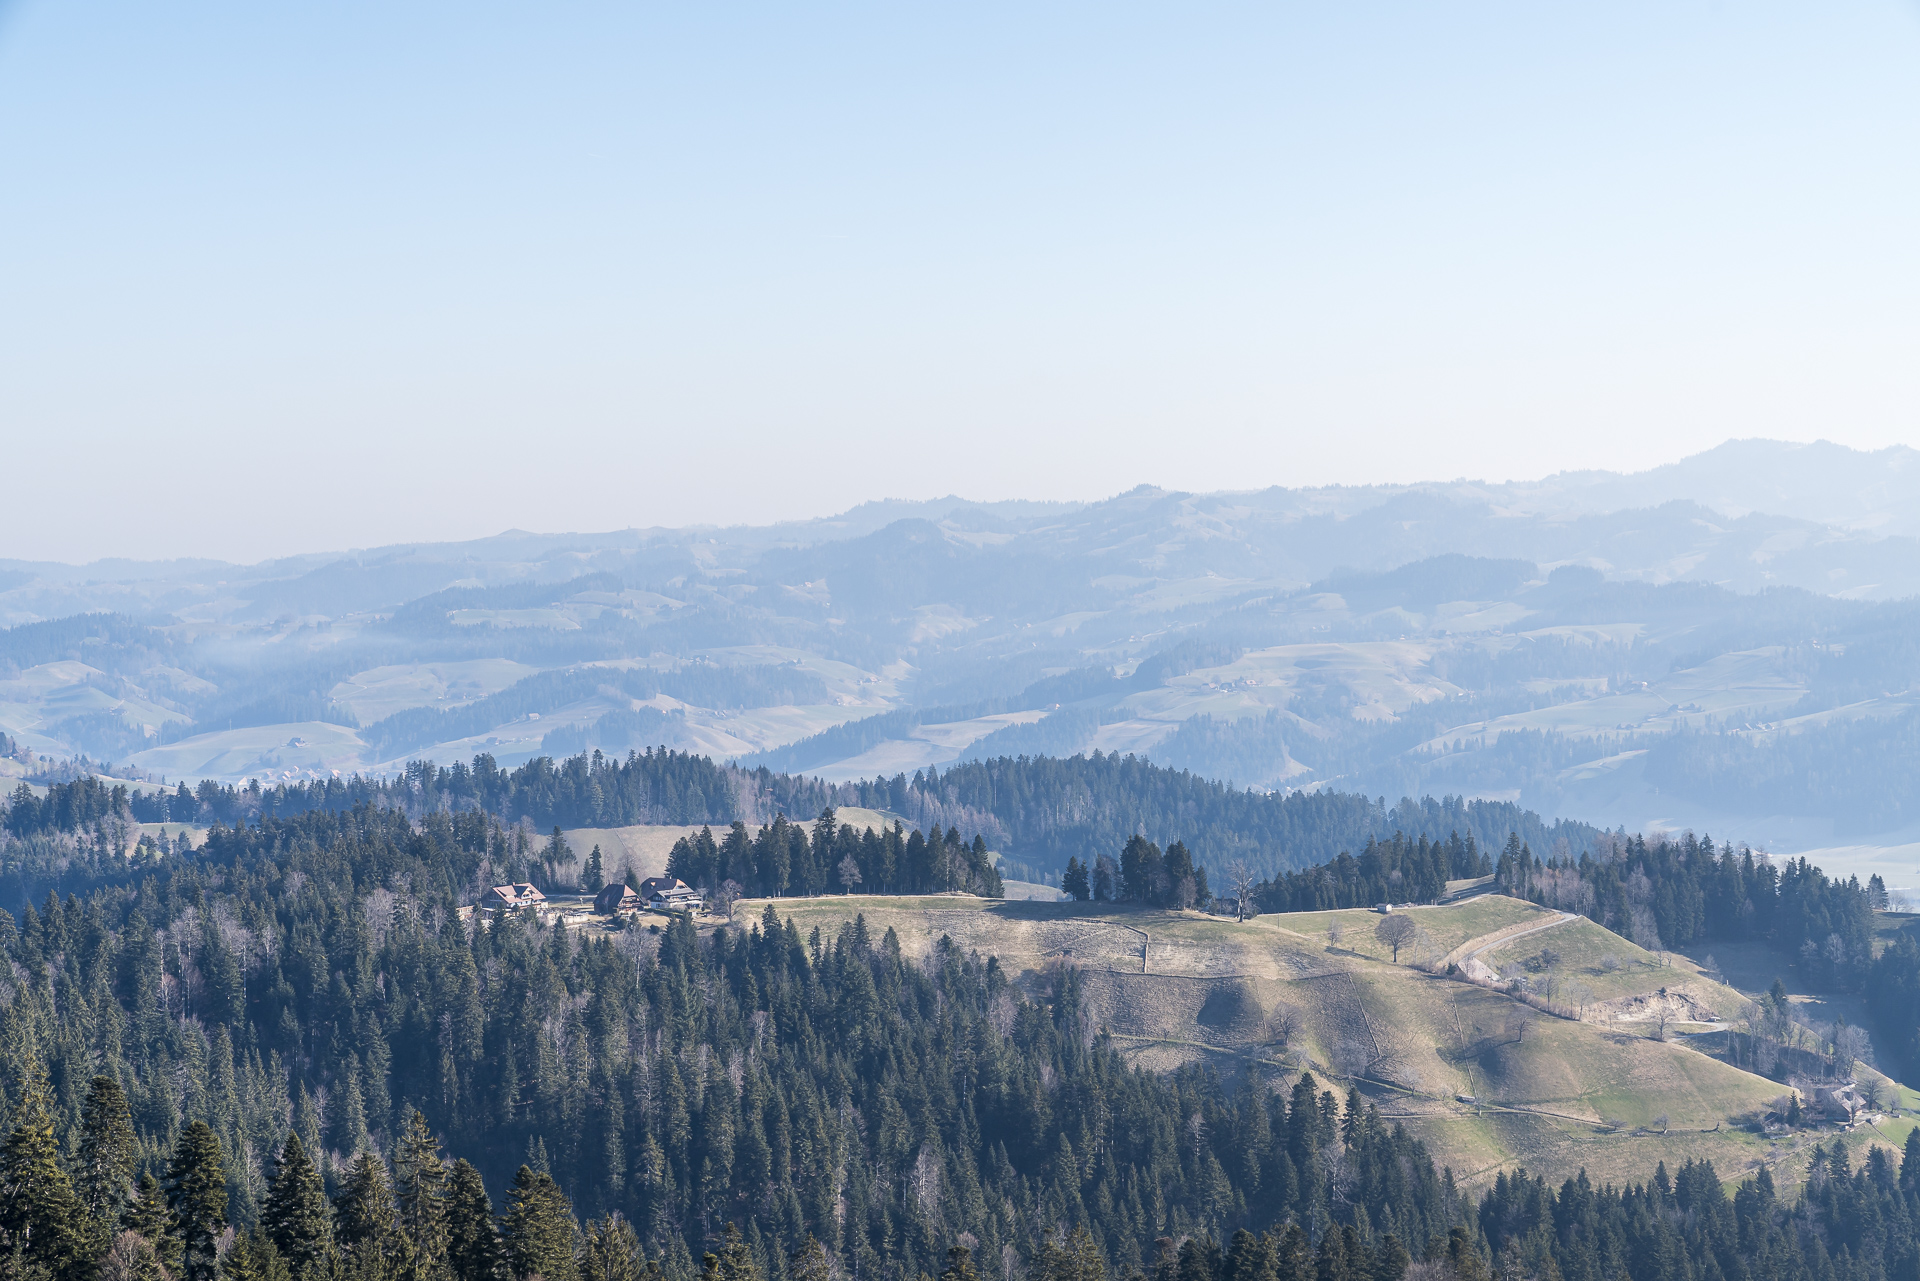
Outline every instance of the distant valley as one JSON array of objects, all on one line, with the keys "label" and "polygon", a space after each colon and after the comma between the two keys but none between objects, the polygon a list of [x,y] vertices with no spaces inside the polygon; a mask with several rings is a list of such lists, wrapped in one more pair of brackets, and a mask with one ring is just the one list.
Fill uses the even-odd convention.
[{"label": "distant valley", "polygon": [[663,746],[830,780],[892,777],[992,756],[1130,753],[1247,787],[1483,797],[1628,830],[1696,828],[1882,872],[1895,888],[1920,889],[1906,843],[1920,832],[1904,782],[1920,764],[1920,658],[1913,651],[1920,578],[1915,453],[1739,442],[1643,476],[1568,475],[1537,482],[1176,494],[1144,487],[1097,504],[885,502],[799,525],[501,536],[470,543],[401,546],[241,566],[208,562],[0,563],[0,770],[27,779],[73,756],[152,780],[296,780],[395,772],[409,760],[526,759]]}]

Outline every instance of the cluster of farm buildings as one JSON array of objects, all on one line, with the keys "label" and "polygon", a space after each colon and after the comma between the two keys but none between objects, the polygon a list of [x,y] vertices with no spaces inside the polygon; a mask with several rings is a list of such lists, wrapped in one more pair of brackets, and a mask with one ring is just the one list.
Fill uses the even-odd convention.
[{"label": "cluster of farm buildings", "polygon": [[[647,910],[663,912],[697,912],[704,906],[701,893],[675,877],[652,877],[642,881],[638,888],[623,882],[608,884],[593,897],[593,908],[598,915],[613,917]],[[493,886],[482,899],[480,907],[491,910],[539,909],[548,902],[548,896],[530,882]]]}]

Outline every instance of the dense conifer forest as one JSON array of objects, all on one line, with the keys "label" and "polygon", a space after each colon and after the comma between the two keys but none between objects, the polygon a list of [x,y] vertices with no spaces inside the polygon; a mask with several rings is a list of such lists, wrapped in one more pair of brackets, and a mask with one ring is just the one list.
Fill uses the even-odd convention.
[{"label": "dense conifer forest", "polygon": [[[949,1281],[1396,1281],[1403,1276],[1636,1278],[1913,1276],[1920,1148],[1850,1171],[1843,1154],[1822,1152],[1805,1201],[1781,1203],[1763,1176],[1726,1197],[1712,1168],[1693,1164],[1625,1189],[1506,1176],[1481,1199],[1462,1196],[1416,1141],[1331,1079],[1224,1082],[1203,1069],[1162,1077],[1127,1068],[1088,1016],[1071,968],[1025,994],[995,961],[943,943],[922,963],[855,920],[833,937],[802,936],[774,912],[727,929],[576,931],[509,914],[479,924],[463,909],[515,858],[516,834],[491,815],[364,806],[217,827],[198,850],[151,842],[115,867],[63,837],[68,858],[96,864],[86,893],[46,899],[0,921],[4,953],[0,1264],[17,1277],[265,1281],[309,1277],[613,1280],[944,1276]],[[1502,858],[1503,873],[1536,890],[1547,870]],[[1138,846],[1118,864],[1150,889],[1152,862]],[[10,851],[44,856],[57,842],[44,836]]]},{"label": "dense conifer forest", "polygon": [[1677,838],[1608,838],[1599,849],[1573,857],[1538,858],[1517,835],[1510,837],[1495,866],[1498,886],[1506,893],[1585,916],[1652,951],[1719,939],[1760,941],[1798,958],[1810,980],[1843,990],[1859,988],[1873,963],[1873,912],[1888,907],[1887,895],[1877,876],[1867,884],[1830,878],[1803,859],[1787,859],[1777,866],[1764,855],[1687,833]]},{"label": "dense conifer forest", "polygon": [[810,828],[778,817],[751,835],[745,823],[735,822],[718,841],[709,827],[676,842],[667,861],[666,873],[726,898],[817,894],[833,890],[873,893],[923,893],[961,891],[997,898],[1003,894],[1002,880],[980,835],[966,842],[957,829],[907,832],[899,821],[884,830],[859,830],[839,821],[830,806]]},{"label": "dense conifer forest", "polygon": [[416,817],[438,809],[482,810],[507,822],[526,820],[539,829],[654,824],[764,825],[778,816],[812,824],[826,808],[852,806],[892,811],[912,826],[979,834],[1025,878],[1057,880],[1070,857],[1089,863],[1101,854],[1115,855],[1134,834],[1164,846],[1180,840],[1214,874],[1242,859],[1263,875],[1308,868],[1400,833],[1429,840],[1468,839],[1495,849],[1513,832],[1535,849],[1568,853],[1591,848],[1606,834],[1588,825],[1564,820],[1549,823],[1511,803],[1431,797],[1393,805],[1356,794],[1320,791],[1282,795],[1238,789],[1132,756],[1007,757],[847,784],[717,764],[708,758],[662,748],[616,756],[594,750],[558,760],[543,756],[509,770],[485,753],[448,767],[413,761],[391,779],[352,777],[270,786],[177,783],[170,791],[131,787],[116,801],[111,784],[89,777],[55,785],[44,800],[17,786],[5,822],[15,836],[85,826],[123,812],[135,821],[237,824],[322,810],[340,812],[364,803],[397,807]]}]

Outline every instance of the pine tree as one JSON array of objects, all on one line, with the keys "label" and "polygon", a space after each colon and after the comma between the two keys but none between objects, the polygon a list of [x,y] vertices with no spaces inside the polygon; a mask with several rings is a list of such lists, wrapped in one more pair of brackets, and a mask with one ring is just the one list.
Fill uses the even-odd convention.
[{"label": "pine tree", "polygon": [[321,1177],[308,1157],[298,1131],[290,1129],[261,1214],[261,1226],[295,1276],[304,1280],[325,1257],[329,1242],[331,1216]]},{"label": "pine tree", "polygon": [[576,1281],[577,1272],[573,1250],[576,1227],[570,1204],[551,1176],[521,1165],[508,1196],[508,1210],[502,1221],[502,1236],[512,1274],[523,1279],[537,1274],[547,1281]]},{"label": "pine tree", "polygon": [[1281,1281],[1313,1281],[1317,1274],[1314,1255],[1310,1240],[1298,1222],[1288,1224],[1277,1245],[1275,1271]]},{"label": "pine tree", "polygon": [[448,1183],[446,1210],[449,1270],[456,1281],[504,1281],[508,1274],[506,1256],[482,1179],[475,1167],[462,1158],[454,1164]]},{"label": "pine tree", "polygon": [[178,1139],[168,1171],[167,1202],[174,1230],[182,1245],[181,1273],[185,1281],[214,1281],[218,1271],[217,1242],[228,1221],[228,1202],[222,1150],[218,1138],[204,1121],[192,1121]]},{"label": "pine tree", "polygon": [[83,1226],[81,1207],[59,1162],[46,1073],[37,1055],[28,1052],[20,1070],[24,1093],[14,1111],[13,1125],[0,1149],[0,1250],[61,1275],[79,1259]]},{"label": "pine tree", "polygon": [[417,1281],[444,1281],[449,1266],[446,1210],[447,1174],[439,1154],[439,1144],[419,1110],[413,1110],[394,1158],[394,1190],[398,1206],[399,1224],[412,1245],[412,1277]]}]

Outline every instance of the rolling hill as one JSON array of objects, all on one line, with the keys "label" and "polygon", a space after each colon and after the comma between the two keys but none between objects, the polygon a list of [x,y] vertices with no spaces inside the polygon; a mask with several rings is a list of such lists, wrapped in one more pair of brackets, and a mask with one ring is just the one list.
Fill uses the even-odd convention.
[{"label": "rolling hill", "polygon": [[[1199,914],[1070,903],[992,902],[960,896],[897,899],[860,895],[740,902],[734,919],[758,923],[766,912],[829,938],[858,916],[875,940],[892,930],[906,954],[925,959],[942,938],[997,961],[1039,993],[1052,970],[1079,969],[1097,1025],[1137,1065],[1157,1071],[1204,1063],[1230,1078],[1250,1070],[1282,1084],[1303,1069],[1358,1084],[1385,1114],[1407,1125],[1466,1187],[1478,1187],[1518,1165],[1555,1183],[1584,1169],[1595,1184],[1640,1179],[1654,1163],[1709,1159],[1724,1178],[1744,1178],[1765,1165],[1779,1186],[1794,1186],[1805,1176],[1804,1154],[1832,1133],[1767,1133],[1762,1121],[1786,1086],[1728,1063],[1714,1029],[1738,1018],[1747,996],[1711,979],[1683,957],[1663,960],[1596,926],[1496,894],[1410,911],[1421,927],[1421,945],[1394,962],[1372,933],[1381,916],[1365,911],[1271,915],[1240,923]],[[1503,972],[1524,973],[1520,956],[1552,946],[1563,980],[1593,988],[1586,1008],[1552,1015],[1503,989],[1441,970],[1446,957],[1479,952]],[[1868,1144],[1900,1148],[1915,1121],[1888,1118],[1845,1135],[1857,1159]],[[1658,1011],[1670,993],[1700,1022],[1672,1021],[1661,1041]],[[1888,1083],[1907,1107],[1920,1096]]]},{"label": "rolling hill", "polygon": [[1129,753],[1248,787],[1489,798],[1630,830],[1700,828],[1891,873],[1894,886],[1920,892],[1914,860],[1885,852],[1920,844],[1920,818],[1901,784],[1920,764],[1919,544],[1900,513],[1914,475],[1907,452],[1736,442],[1643,476],[1565,475],[1537,481],[1179,494],[1143,487],[1094,504],[872,503],[831,519],[765,527],[500,537],[240,565],[0,565],[0,730],[37,755],[114,762],[122,775],[263,782],[397,773],[409,759],[522,761],[598,748],[613,755],[660,745],[837,781],[889,776],[1001,756]]}]

